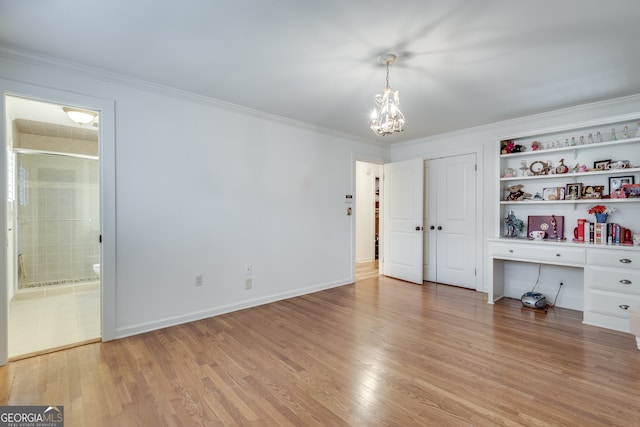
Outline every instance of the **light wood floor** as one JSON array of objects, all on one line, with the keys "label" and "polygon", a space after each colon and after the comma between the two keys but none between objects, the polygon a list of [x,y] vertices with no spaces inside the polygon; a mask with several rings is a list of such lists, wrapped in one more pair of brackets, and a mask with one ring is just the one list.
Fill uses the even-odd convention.
[{"label": "light wood floor", "polygon": [[356,263],[356,281],[377,277],[379,274],[379,261],[377,260],[369,262],[364,262]]},{"label": "light wood floor", "polygon": [[379,276],[358,283],[116,341],[85,346],[10,363],[0,369],[0,405],[64,405],[66,426],[165,426],[225,425],[308,426],[318,425],[397,426],[557,426],[640,425],[640,354],[631,335],[583,325],[580,312],[556,308],[546,313],[525,308],[517,300],[502,300],[494,306],[485,303],[486,295],[469,290],[434,284],[419,286]]}]

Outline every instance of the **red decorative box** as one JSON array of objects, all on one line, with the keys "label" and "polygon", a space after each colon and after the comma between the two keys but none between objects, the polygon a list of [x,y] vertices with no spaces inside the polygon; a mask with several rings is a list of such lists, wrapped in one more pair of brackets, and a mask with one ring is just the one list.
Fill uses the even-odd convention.
[{"label": "red decorative box", "polygon": [[546,233],[544,239],[549,240],[564,239],[564,216],[559,216],[552,215],[548,216],[528,216],[527,236],[533,231],[542,231]]}]

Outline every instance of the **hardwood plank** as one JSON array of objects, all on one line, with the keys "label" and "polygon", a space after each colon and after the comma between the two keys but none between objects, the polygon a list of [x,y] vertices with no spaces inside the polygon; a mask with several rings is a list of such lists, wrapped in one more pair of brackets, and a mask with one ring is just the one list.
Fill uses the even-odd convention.
[{"label": "hardwood plank", "polygon": [[420,286],[377,275],[350,285],[106,343],[96,343],[11,362],[0,370],[0,405],[65,405],[66,425],[161,425],[172,426],[215,425],[309,425],[448,425],[453,426],[640,425],[640,356],[632,335],[581,324],[580,312],[555,307],[546,312],[523,308],[519,301],[504,299],[493,305],[486,304],[486,295],[470,290],[431,283]]}]

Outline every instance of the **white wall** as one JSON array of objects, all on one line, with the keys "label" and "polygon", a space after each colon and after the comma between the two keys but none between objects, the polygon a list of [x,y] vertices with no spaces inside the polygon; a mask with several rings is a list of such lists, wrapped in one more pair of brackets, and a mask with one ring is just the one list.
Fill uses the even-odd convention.
[{"label": "white wall", "polygon": [[[483,279],[482,289],[486,292],[488,288],[485,265],[486,259],[487,238],[496,237],[498,207],[496,201],[499,183],[497,179],[498,141],[515,134],[536,130],[636,112],[640,111],[640,95],[635,95],[566,109],[478,127],[394,145],[391,149],[392,162],[415,158],[422,158],[426,159],[471,152],[478,153],[478,190],[481,196],[482,202],[479,208],[483,217],[483,228],[478,233],[480,259],[478,263],[482,271],[478,271],[478,275]],[[574,271],[567,271],[565,283],[568,288],[581,289],[582,274],[578,274]],[[530,272],[526,272],[516,266],[510,270],[513,279],[518,282],[518,277],[531,277]],[[575,299],[575,295],[568,295],[570,306]],[[554,296],[557,289],[543,290]]]},{"label": "white wall", "polygon": [[[311,127],[236,108],[229,108],[218,102],[68,64],[19,55],[0,49],[0,78],[114,100],[116,131],[116,336],[120,337],[283,298],[350,283],[354,280],[353,216],[346,216],[345,194],[354,194],[355,157],[388,159],[388,148],[330,133]],[[245,290],[245,264],[252,264],[252,289]],[[196,275],[203,275],[203,287],[194,286]]]}]

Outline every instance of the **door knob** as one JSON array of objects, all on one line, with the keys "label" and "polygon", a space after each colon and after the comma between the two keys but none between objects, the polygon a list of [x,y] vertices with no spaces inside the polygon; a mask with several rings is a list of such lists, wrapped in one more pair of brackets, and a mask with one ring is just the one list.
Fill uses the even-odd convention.
[{"label": "door knob", "polygon": [[430,230],[434,230],[435,228],[435,226],[431,225],[430,228]]},{"label": "door knob", "polygon": [[438,230],[442,230],[442,226],[438,226],[437,228]]}]

